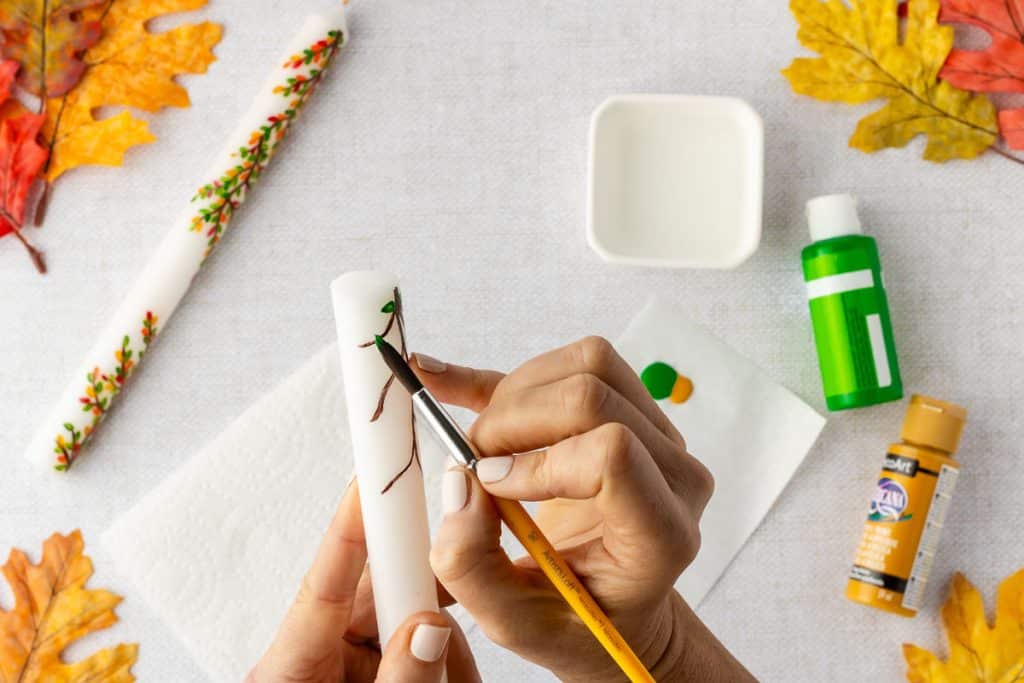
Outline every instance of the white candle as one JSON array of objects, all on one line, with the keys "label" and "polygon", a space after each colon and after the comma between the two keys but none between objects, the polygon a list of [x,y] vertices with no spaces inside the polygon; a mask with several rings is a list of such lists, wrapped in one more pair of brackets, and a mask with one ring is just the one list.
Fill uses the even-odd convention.
[{"label": "white candle", "polygon": [[326,14],[309,17],[280,58],[264,86],[199,185],[197,194],[167,235],[99,337],[53,411],[40,428],[27,451],[26,458],[48,470],[67,471],[78,458],[83,447],[112,406],[158,332],[164,327],[191,285],[192,280],[267,166],[301,109],[312,96],[338,51],[347,41],[344,12],[341,4]]},{"label": "white candle", "polygon": [[354,461],[359,486],[378,627],[382,648],[404,619],[419,611],[438,611],[435,579],[429,564],[429,530],[422,475],[414,432],[411,398],[390,372],[373,342],[379,334],[405,355],[406,349],[401,300],[395,276],[379,272],[365,271],[348,273],[335,280],[331,286]]}]

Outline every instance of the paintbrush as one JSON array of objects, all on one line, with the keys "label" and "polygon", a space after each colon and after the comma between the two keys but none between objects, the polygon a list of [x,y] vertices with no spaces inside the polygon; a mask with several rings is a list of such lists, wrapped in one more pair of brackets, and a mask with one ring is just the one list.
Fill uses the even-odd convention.
[{"label": "paintbrush", "polygon": [[[630,680],[634,683],[653,682],[653,678],[608,617],[518,501],[492,497],[501,519],[533,558],[553,585]],[[375,342],[385,362],[399,381],[411,395],[414,408],[435,433],[454,459],[474,473],[480,455],[463,431],[445,409],[423,385],[399,352],[380,336],[375,336]]]}]

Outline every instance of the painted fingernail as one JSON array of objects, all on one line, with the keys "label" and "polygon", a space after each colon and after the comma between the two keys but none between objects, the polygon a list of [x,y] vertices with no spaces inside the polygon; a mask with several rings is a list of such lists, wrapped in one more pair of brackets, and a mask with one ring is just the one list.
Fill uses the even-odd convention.
[{"label": "painted fingernail", "polygon": [[465,471],[461,469],[454,469],[446,472],[443,478],[442,487],[442,496],[443,510],[446,515],[460,511],[465,507],[468,500],[468,486],[467,477]]},{"label": "painted fingernail", "polygon": [[410,646],[411,655],[424,662],[436,662],[443,654],[451,633],[451,627],[441,627],[429,624],[421,624],[416,627],[411,639]]},{"label": "painted fingernail", "polygon": [[497,456],[493,457],[482,458],[478,461],[476,467],[476,471],[480,480],[485,483],[494,483],[503,480],[510,472],[514,463],[514,456]]},{"label": "painted fingernail", "polygon": [[448,367],[446,363],[428,355],[416,353],[415,358],[417,366],[424,371],[433,374],[440,374],[447,371]]}]

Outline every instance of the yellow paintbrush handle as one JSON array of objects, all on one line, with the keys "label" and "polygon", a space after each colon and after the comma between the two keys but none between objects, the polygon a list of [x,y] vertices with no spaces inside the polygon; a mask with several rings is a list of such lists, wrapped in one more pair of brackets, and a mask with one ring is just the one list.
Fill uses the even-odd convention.
[{"label": "yellow paintbrush handle", "polygon": [[583,584],[565,562],[519,502],[495,497],[493,499],[504,522],[538,564],[550,581],[622,670],[633,683],[653,683],[654,679]]}]

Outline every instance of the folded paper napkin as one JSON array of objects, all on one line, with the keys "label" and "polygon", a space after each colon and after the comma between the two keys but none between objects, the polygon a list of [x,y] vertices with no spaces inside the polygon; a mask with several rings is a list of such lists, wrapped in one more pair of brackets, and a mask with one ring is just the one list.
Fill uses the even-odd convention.
[{"label": "folded paper napkin", "polygon": [[[338,352],[332,343],[239,417],[230,427],[115,522],[102,539],[119,569],[128,575],[153,610],[169,625],[214,682],[240,682],[269,644],[308,567],[353,470]],[[485,680],[551,681],[549,674],[491,644],[467,616],[457,608],[450,610],[464,628]],[[440,516],[440,479],[445,462],[431,438],[420,439],[433,529]]]},{"label": "folded paper napkin", "polygon": [[755,365],[676,310],[654,299],[636,316],[615,347],[644,380],[670,419],[685,437],[689,451],[709,468],[715,478],[715,492],[700,522],[703,542],[698,557],[675,585],[692,606],[701,602],[766,514],[813,445],[826,420],[788,390],[778,385]]},{"label": "folded paper napkin", "polygon": [[[240,681],[270,641],[312,558],[347,482],[352,466],[337,349],[331,344],[243,414],[228,429],[113,524],[102,539],[117,565],[129,576],[155,612],[169,624],[213,681]],[[662,406],[686,437],[691,451],[705,462],[716,477],[716,491],[702,522],[704,543],[698,558],[676,585],[692,605],[699,603],[762,519],[815,440],[825,420],[719,340],[654,302],[635,319],[617,347],[639,373],[652,362],[662,361],[693,380],[693,395],[682,405],[666,398]],[[463,626],[485,681],[551,681],[551,675],[491,644],[466,614],[455,607],[453,613]],[[433,439],[420,435],[432,529],[436,529],[440,513],[440,477],[445,461]]]}]

